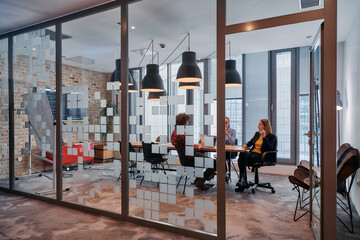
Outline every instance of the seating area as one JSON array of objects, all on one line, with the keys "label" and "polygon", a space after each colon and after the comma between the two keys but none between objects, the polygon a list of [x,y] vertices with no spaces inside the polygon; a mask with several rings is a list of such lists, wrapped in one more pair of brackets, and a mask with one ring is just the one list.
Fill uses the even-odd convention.
[{"label": "seating area", "polygon": [[[350,224],[346,224],[344,219],[337,215],[339,221],[350,233],[354,233],[353,218],[350,195],[351,188],[352,188],[357,170],[360,166],[360,155],[358,149],[353,148],[349,143],[346,143],[341,145],[337,152],[337,168],[336,172],[337,176],[337,204],[339,207],[338,211],[341,210],[349,217]],[[310,184],[312,184],[314,189],[312,200],[317,202],[319,204],[318,195],[320,190],[319,188],[321,179],[315,169],[310,170],[310,163],[306,161],[302,161],[298,167],[294,172],[294,174],[288,177],[290,182],[294,185],[293,190],[297,190],[298,196],[294,214],[294,221],[296,221],[303,217],[305,214],[309,213],[309,209],[305,210],[302,215],[297,217],[298,212],[298,208],[303,209],[309,205],[310,199],[309,191],[310,189]],[[319,218],[320,216],[313,215]]]},{"label": "seating area", "polygon": [[[89,156],[89,153],[87,153],[87,156],[84,156],[84,150],[83,143],[75,143],[77,144],[73,144],[70,148],[66,143],[62,147],[62,165],[76,164],[77,166],[78,162],[82,163],[79,161],[79,157],[82,158],[83,163],[87,162],[91,162],[92,165],[94,165],[94,157]],[[94,150],[94,143],[89,143],[88,145],[87,152],[90,150]],[[46,152],[46,158],[52,160],[53,160],[53,154],[48,152]],[[52,164],[46,161],[42,161],[44,162],[44,171],[46,171],[46,166],[52,166]]]}]

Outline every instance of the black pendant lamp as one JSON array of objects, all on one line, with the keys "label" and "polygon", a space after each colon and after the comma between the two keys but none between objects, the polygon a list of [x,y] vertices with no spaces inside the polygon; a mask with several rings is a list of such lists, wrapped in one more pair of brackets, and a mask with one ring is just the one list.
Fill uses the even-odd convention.
[{"label": "black pendant lamp", "polygon": [[166,96],[166,91],[162,91],[164,92],[149,92],[148,97],[147,99],[151,101],[160,101],[160,97],[162,96]]},{"label": "black pendant lamp", "polygon": [[[138,91],[138,86],[137,82],[133,76],[132,72],[130,72],[130,75],[133,80],[133,85],[128,86],[128,92],[133,93],[139,92]],[[121,85],[120,88],[119,92],[121,92]]]},{"label": "black pendant lamp", "polygon": [[[121,59],[116,59],[115,63],[116,67],[111,76],[110,82],[119,82],[120,86],[121,84]],[[133,78],[128,71],[127,77],[128,83],[129,86],[133,85],[134,80],[133,79]]]},{"label": "black pendant lamp", "polygon": [[146,67],[146,74],[144,78],[141,83],[141,91],[152,92],[161,92],[165,91],[163,81],[159,73],[159,65],[155,64],[148,64]]},{"label": "black pendant lamp", "polygon": [[196,63],[196,53],[191,51],[187,51],[182,53],[182,63],[179,68],[177,74],[177,81],[182,82],[189,83],[198,82],[202,81],[202,77],[200,69]]},{"label": "black pendant lamp", "polygon": [[226,71],[225,86],[228,87],[234,87],[241,86],[242,84],[240,75],[236,69],[236,61],[234,60],[226,60],[225,65],[226,63]]},{"label": "black pendant lamp", "polygon": [[199,89],[200,87],[200,83],[198,82],[189,82],[191,83],[185,82],[180,82],[179,84],[179,88],[184,89]]}]

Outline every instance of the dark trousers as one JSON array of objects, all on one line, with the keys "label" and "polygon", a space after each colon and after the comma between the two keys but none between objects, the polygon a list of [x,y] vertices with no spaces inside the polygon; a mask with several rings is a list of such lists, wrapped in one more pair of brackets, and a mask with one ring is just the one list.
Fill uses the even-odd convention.
[{"label": "dark trousers", "polygon": [[246,182],[247,182],[247,179],[246,166],[252,166],[256,163],[261,162],[261,154],[245,151],[247,152],[241,152],[239,157],[238,160],[238,165],[240,169],[240,181],[243,177]]},{"label": "dark trousers", "polygon": [[[216,172],[216,161],[217,160],[213,159],[214,163],[214,168],[207,168],[204,172],[204,180],[210,180],[215,176]],[[185,162],[182,163],[183,166],[190,166],[194,167],[194,158],[190,159],[186,158]],[[195,156],[200,157],[207,157],[205,156],[200,154],[196,154]]]}]

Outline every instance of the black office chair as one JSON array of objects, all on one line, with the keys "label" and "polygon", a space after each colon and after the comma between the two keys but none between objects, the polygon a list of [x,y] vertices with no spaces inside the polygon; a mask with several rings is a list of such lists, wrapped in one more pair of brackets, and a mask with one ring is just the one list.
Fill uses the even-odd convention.
[{"label": "black office chair", "polygon": [[[232,181],[231,177],[231,173],[232,169],[236,172],[238,178],[240,178],[239,173],[232,159],[236,159],[238,155],[238,152],[227,152],[226,155],[226,172],[225,179],[226,183],[227,183]],[[235,145],[238,145],[238,139],[235,139]]]},{"label": "black office chair", "polygon": [[[167,155],[156,153],[152,153],[152,144],[156,144],[154,143],[146,143],[142,142],[144,156],[144,160],[152,164],[152,165],[151,169],[154,171],[159,170],[163,171],[165,175],[167,170],[172,171],[174,171],[174,169],[165,169],[164,164],[168,159]],[[144,177],[143,177],[140,184],[141,185],[144,179]]]},{"label": "black office chair", "polygon": [[[176,150],[178,154],[179,159],[182,166],[189,166],[193,167],[194,166],[194,162],[189,162],[185,154],[181,148],[177,146],[176,145]],[[186,185],[188,180],[188,176],[185,176],[185,182],[184,183],[183,194],[185,194]],[[183,175],[181,175],[177,184],[177,189],[180,183],[180,182],[184,177]]]},{"label": "black office chair", "polygon": [[[133,161],[129,159],[129,161],[128,159],[129,164],[128,166],[130,170],[129,173],[132,174],[133,178],[135,178],[136,168],[136,161]],[[129,141],[129,147],[128,145],[129,151],[130,152],[136,152],[136,151],[132,144]],[[119,181],[121,178],[121,170],[117,180]],[[122,153],[121,150],[121,141],[118,141],[120,145],[120,154]]]},{"label": "black office chair", "polygon": [[272,151],[268,151],[263,153],[262,157],[261,162],[255,163],[252,167],[252,172],[255,172],[255,175],[254,182],[249,181],[249,185],[251,186],[251,190],[252,194],[255,194],[255,190],[259,187],[270,189],[272,193],[275,193],[275,190],[268,181],[268,183],[259,183],[259,178],[258,169],[263,166],[275,166],[277,161],[277,137],[276,137],[273,149]]}]

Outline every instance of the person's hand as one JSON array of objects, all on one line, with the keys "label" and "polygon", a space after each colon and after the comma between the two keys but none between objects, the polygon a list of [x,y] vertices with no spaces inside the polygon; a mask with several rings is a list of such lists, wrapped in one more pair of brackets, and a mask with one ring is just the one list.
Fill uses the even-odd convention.
[{"label": "person's hand", "polygon": [[266,131],[265,130],[261,130],[260,133],[262,136],[263,137],[267,136],[266,135]]},{"label": "person's hand", "polygon": [[226,126],[225,128],[225,133],[229,138],[230,134],[228,132]]},{"label": "person's hand", "polygon": [[248,148],[246,144],[245,143],[242,147],[244,147],[242,148],[246,150]]}]

